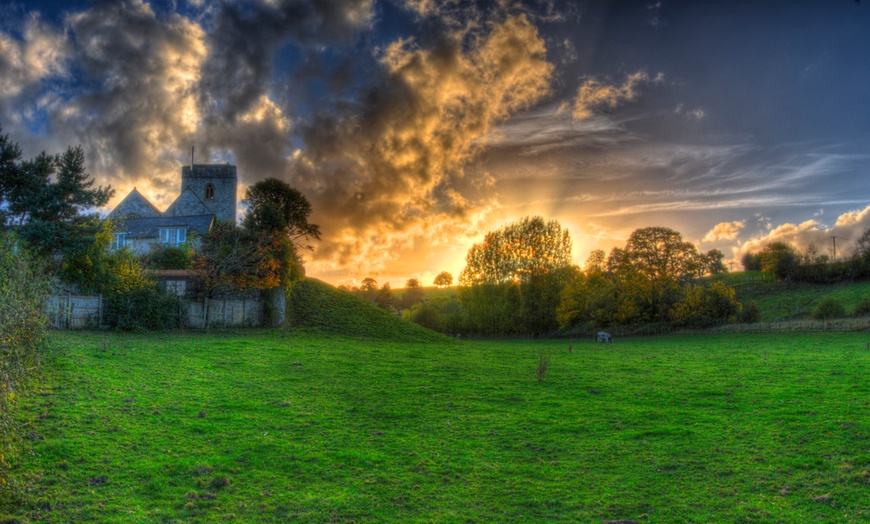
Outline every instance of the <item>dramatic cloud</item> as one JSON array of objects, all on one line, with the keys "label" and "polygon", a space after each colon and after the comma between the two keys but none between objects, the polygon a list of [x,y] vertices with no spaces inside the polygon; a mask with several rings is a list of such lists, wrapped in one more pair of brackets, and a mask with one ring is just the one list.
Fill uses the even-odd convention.
[{"label": "dramatic cloud", "polygon": [[211,116],[233,122],[238,115],[247,111],[269,91],[276,53],[289,42],[303,48],[350,44],[359,30],[369,27],[373,17],[373,0],[329,0],[307,1],[299,0],[253,1],[247,0],[239,2],[222,2],[209,21],[208,46],[209,51],[198,87],[201,107],[207,108]]},{"label": "dramatic cloud", "polygon": [[582,120],[590,118],[600,113],[608,113],[625,103],[636,100],[640,94],[642,88],[649,85],[662,83],[665,77],[661,72],[654,77],[650,77],[647,73],[640,71],[628,76],[622,85],[609,85],[595,78],[590,78],[584,81],[580,87],[574,100],[573,114],[574,120]]},{"label": "dramatic cloud", "polygon": [[425,47],[413,40],[402,39],[386,47],[379,56],[380,73],[378,81],[342,113],[319,114],[300,132],[306,145],[294,158],[292,168],[294,180],[298,185],[317,189],[311,196],[323,230],[330,232],[318,248],[314,261],[329,260],[343,266],[365,260],[361,270],[383,267],[387,262],[406,255],[415,235],[433,242],[463,234],[477,226],[472,218],[494,203],[485,201],[470,202],[455,186],[463,180],[465,165],[477,154],[481,141],[495,123],[537,101],[548,92],[552,66],[546,59],[544,44],[533,25],[523,16],[509,16],[472,33],[467,30],[444,30]]},{"label": "dramatic cloud", "polygon": [[49,76],[66,74],[66,66],[68,43],[64,34],[45,24],[35,13],[29,17],[23,30],[23,40],[17,40],[8,35],[0,33],[0,102],[4,115],[9,115],[14,107],[9,103],[18,100],[21,95],[33,95],[42,80]]},{"label": "dramatic cloud", "polygon": [[[125,192],[134,184],[157,196],[177,189],[168,178],[178,169],[175,159],[180,143],[186,147],[196,129],[199,114],[193,93],[201,62],[206,55],[201,27],[182,17],[171,13],[159,20],[148,4],[130,2],[98,2],[91,10],[67,15],[64,29],[51,29],[34,16],[28,23],[20,53],[4,54],[28,71],[29,78],[12,81],[38,97],[23,104],[28,110],[43,113],[47,133],[53,143],[42,143],[40,147],[57,150],[68,145],[83,144],[91,172]],[[71,70],[76,72],[76,91],[65,88]],[[5,47],[10,39],[0,37]]]},{"label": "dramatic cloud", "polygon": [[837,253],[838,258],[849,255],[856,241],[866,229],[870,229],[870,206],[863,209],[851,211],[840,215],[833,226],[826,226],[813,219],[805,221],[799,224],[785,223],[773,228],[765,234],[754,237],[741,245],[733,249],[735,260],[748,252],[760,252],[766,244],[779,241],[788,243],[799,250],[804,250],[812,245],[823,252],[833,252],[833,241],[832,237],[836,237]]},{"label": "dramatic cloud", "polygon": [[702,241],[705,242],[712,242],[720,240],[732,240],[736,239],[741,229],[745,228],[745,221],[735,221],[731,222],[725,222],[717,224],[713,229],[708,232]]}]

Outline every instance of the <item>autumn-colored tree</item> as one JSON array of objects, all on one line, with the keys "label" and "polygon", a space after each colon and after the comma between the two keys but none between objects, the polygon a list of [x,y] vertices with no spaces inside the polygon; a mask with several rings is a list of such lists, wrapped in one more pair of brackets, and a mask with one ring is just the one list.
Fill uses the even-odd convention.
[{"label": "autumn-colored tree", "polygon": [[208,296],[215,290],[222,287],[233,289],[257,289],[264,290],[283,287],[288,280],[292,280],[299,270],[295,268],[298,263],[295,259],[295,251],[286,236],[281,231],[255,232],[225,223],[217,223],[210,232],[204,235],[197,253],[192,263],[202,282],[201,290],[204,296]]}]

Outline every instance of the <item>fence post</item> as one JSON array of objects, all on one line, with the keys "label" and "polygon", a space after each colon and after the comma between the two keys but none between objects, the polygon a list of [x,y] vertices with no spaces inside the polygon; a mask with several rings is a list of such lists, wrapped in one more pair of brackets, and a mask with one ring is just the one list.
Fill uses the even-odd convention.
[{"label": "fence post", "polygon": [[103,313],[103,299],[102,294],[99,294],[98,307],[98,327],[102,327]]}]

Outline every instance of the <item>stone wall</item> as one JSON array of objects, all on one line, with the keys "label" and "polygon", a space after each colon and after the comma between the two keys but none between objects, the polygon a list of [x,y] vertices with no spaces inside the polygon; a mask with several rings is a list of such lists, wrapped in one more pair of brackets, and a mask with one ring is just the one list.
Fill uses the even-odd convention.
[{"label": "stone wall", "polygon": [[[237,175],[236,166],[230,165],[208,165],[199,164],[192,166],[184,166],[182,170],[181,191],[190,188],[193,192],[220,221],[236,223],[237,187]],[[210,184],[214,189],[214,198],[208,198],[207,189]]]}]

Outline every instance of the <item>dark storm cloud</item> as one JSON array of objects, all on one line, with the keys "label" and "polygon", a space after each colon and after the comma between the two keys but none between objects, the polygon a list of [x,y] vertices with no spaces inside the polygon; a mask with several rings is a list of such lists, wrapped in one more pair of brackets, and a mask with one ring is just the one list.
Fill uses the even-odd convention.
[{"label": "dark storm cloud", "polygon": [[333,45],[351,44],[358,31],[368,28],[373,16],[373,0],[321,0],[315,1],[281,0],[274,2],[252,1],[231,2],[224,1],[211,11],[208,21],[208,57],[203,68],[199,89],[200,103],[209,118],[217,117],[232,122],[239,114],[247,111],[263,96],[269,93],[276,55],[282,47],[291,44],[304,48],[316,48]]},{"label": "dark storm cloud", "polygon": [[[299,130],[306,145],[292,164],[294,179],[300,186],[318,188],[312,195],[316,209],[329,210],[318,215],[324,229],[336,233],[320,245],[315,259],[333,260],[340,265],[363,259],[373,268],[387,263],[386,257],[394,257],[419,234],[436,240],[439,235],[459,235],[472,223],[471,203],[455,189],[455,181],[463,176],[463,167],[478,153],[480,142],[493,125],[519,109],[526,108],[548,92],[552,66],[546,61],[544,44],[533,25],[524,16],[507,16],[474,29],[441,24],[441,35],[428,34],[425,46],[415,40],[398,40],[380,52],[376,82],[343,111],[318,115]],[[473,209],[483,209],[486,203],[474,202]]]}]

